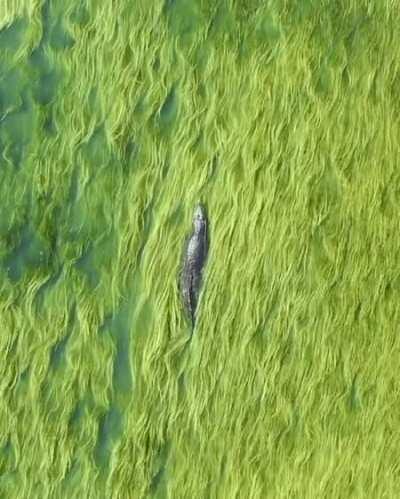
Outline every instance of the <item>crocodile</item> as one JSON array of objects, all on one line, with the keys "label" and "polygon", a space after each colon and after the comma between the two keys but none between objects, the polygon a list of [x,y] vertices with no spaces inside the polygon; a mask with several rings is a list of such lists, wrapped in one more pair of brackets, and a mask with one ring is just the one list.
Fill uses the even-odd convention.
[{"label": "crocodile", "polygon": [[202,272],[208,251],[207,228],[208,223],[204,207],[200,203],[195,208],[193,220],[193,231],[188,241],[184,255],[183,269],[181,275],[181,290],[184,306],[191,320],[193,330],[195,325],[196,313],[202,279]]}]

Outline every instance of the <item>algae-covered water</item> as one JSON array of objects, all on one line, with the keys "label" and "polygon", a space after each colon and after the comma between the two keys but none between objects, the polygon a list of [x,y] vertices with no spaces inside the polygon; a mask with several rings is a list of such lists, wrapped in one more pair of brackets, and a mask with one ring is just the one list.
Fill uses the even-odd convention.
[{"label": "algae-covered water", "polygon": [[[399,458],[400,396],[398,377],[400,268],[399,253],[400,151],[399,100],[400,28],[398,3],[388,1],[212,0],[1,0],[0,13],[0,498],[67,498],[274,499],[285,498],[400,498]],[[207,206],[210,246],[193,338],[181,302],[178,283],[184,242],[190,232],[193,209],[198,201]]]}]

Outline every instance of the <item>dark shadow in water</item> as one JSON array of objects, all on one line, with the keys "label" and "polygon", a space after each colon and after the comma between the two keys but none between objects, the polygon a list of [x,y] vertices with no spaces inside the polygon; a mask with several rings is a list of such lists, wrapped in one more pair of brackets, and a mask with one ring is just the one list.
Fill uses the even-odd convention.
[{"label": "dark shadow in water", "polygon": [[128,303],[124,303],[116,313],[107,315],[99,329],[99,333],[104,334],[110,334],[114,342],[116,348],[116,352],[114,360],[113,379],[113,387],[117,392],[128,393],[132,391],[133,382],[132,377],[130,357],[130,331],[132,310]]},{"label": "dark shadow in water", "polygon": [[10,109],[15,109],[19,107],[21,103],[21,93],[23,89],[23,78],[19,69],[20,68],[9,68],[5,65],[2,64],[0,59],[0,117],[2,117],[4,113]]},{"label": "dark shadow in water", "polygon": [[41,13],[42,21],[42,35],[41,44],[44,43],[48,43],[49,38],[50,34],[51,21],[50,0],[45,0],[42,5]]},{"label": "dark shadow in water", "polygon": [[25,369],[24,369],[20,375],[19,380],[20,383],[25,383],[27,382],[29,378],[30,368],[28,367]]},{"label": "dark shadow in water", "polygon": [[172,132],[178,113],[178,106],[177,87],[175,83],[171,88],[164,101],[161,106],[160,110],[153,113],[150,118],[150,123],[155,133],[164,136],[168,136]]},{"label": "dark shadow in water", "polygon": [[163,128],[170,126],[175,120],[177,113],[178,102],[177,101],[176,86],[173,86],[169,92],[161,108],[160,113],[160,123]]},{"label": "dark shadow in water", "polygon": [[99,167],[103,166],[108,163],[111,158],[111,154],[103,124],[96,128],[91,136],[87,142],[82,145],[82,151],[85,158],[98,169]]},{"label": "dark shadow in water", "polygon": [[47,106],[53,102],[57,96],[63,76],[61,67],[56,65],[49,56],[47,52],[49,48],[58,51],[68,49],[74,44],[74,40],[64,28],[62,22],[61,13],[54,14],[52,11],[51,2],[47,1],[43,3],[42,12],[42,28],[43,26],[42,38],[38,46],[32,52],[29,59],[30,66],[33,71],[33,94],[34,98],[40,105]]},{"label": "dark shadow in water", "polygon": [[114,389],[120,392],[129,393],[132,389],[132,378],[130,358],[130,314],[127,305],[114,316],[112,328],[116,344],[117,351],[114,361],[113,381]]},{"label": "dark shadow in water", "polygon": [[54,118],[54,113],[52,108],[45,110],[43,125],[43,131],[50,136],[54,137],[57,135],[58,129],[56,122]]},{"label": "dark shadow in water", "polygon": [[139,265],[142,259],[144,250],[147,243],[149,232],[153,221],[154,211],[153,207],[155,202],[151,201],[146,207],[143,213],[143,224],[141,242],[138,252],[137,257],[137,265]]},{"label": "dark shadow in water", "polygon": [[[77,458],[74,458],[69,465],[62,483],[62,486],[64,490],[71,486],[74,482],[76,482],[79,476],[80,472],[80,466],[79,462]],[[67,493],[66,491],[64,497],[70,497]]]},{"label": "dark shadow in water", "polygon": [[37,103],[41,105],[46,106],[53,102],[57,96],[62,78],[61,70],[54,65],[49,59],[46,53],[44,45],[40,44],[32,53],[30,57],[30,62],[33,69],[34,77],[33,96]]},{"label": "dark shadow in water", "polygon": [[138,158],[139,151],[139,147],[137,143],[132,140],[128,140],[123,150],[123,156],[121,164],[122,170],[124,174],[129,174],[131,173],[136,162]]},{"label": "dark shadow in water", "polygon": [[61,12],[56,13],[50,0],[48,0],[43,3],[42,10],[42,21],[43,31],[41,43],[49,46],[55,51],[68,49],[72,47],[75,43],[73,38],[63,25]]},{"label": "dark shadow in water", "polygon": [[79,26],[83,28],[87,25],[90,19],[90,15],[85,5],[81,2],[79,4],[75,6],[70,15],[70,22]]},{"label": "dark shadow in water", "polygon": [[228,4],[227,0],[222,0],[218,5],[216,12],[209,25],[208,30],[208,36],[212,38],[217,38],[220,36],[224,36],[229,35],[230,39],[232,39],[234,35],[237,28],[237,23],[235,22],[235,18]]},{"label": "dark shadow in water", "polygon": [[3,447],[2,446],[1,452],[5,454],[10,454],[8,453],[12,452],[12,446],[10,438],[8,438],[6,442]]},{"label": "dark shadow in water", "polygon": [[13,166],[18,170],[21,166],[23,161],[24,155],[24,147],[22,143],[14,142],[9,145],[9,146],[4,148],[4,154],[11,162]]},{"label": "dark shadow in water", "polygon": [[11,52],[15,52],[20,46],[25,32],[28,26],[28,20],[21,18],[16,18],[14,22],[0,30],[0,52],[3,51],[8,50]]},{"label": "dark shadow in water", "polygon": [[34,91],[34,96],[36,100],[40,105],[46,106],[54,101],[58,93],[58,89],[61,78],[60,74],[56,68],[52,67],[51,69],[44,70],[40,72],[39,78],[36,87]]},{"label": "dark shadow in water", "polygon": [[29,223],[25,223],[18,231],[14,228],[10,231],[16,234],[10,237],[16,237],[14,247],[3,261],[4,268],[5,268],[11,281],[16,282],[22,277],[27,269],[35,266],[39,266],[44,260],[44,249],[41,243],[37,238]]},{"label": "dark shadow in water", "polygon": [[165,0],[163,7],[163,15],[167,17],[168,26],[172,33],[180,38],[184,42],[190,42],[193,38],[195,34],[204,23],[206,20],[202,15],[201,9],[199,7],[198,2],[194,2],[185,0]]},{"label": "dark shadow in water", "polygon": [[14,110],[5,115],[0,122],[0,132],[4,148],[4,155],[12,163],[15,168],[19,168],[21,165],[29,147],[32,141],[35,128],[36,114],[37,113],[33,105],[32,99],[27,89],[22,89],[17,96],[20,105]]},{"label": "dark shadow in water", "polygon": [[65,357],[65,352],[67,344],[69,337],[68,335],[65,335],[62,339],[58,341],[54,347],[52,349],[50,363],[51,367],[55,370],[59,368]]},{"label": "dark shadow in water", "polygon": [[106,332],[111,330],[112,326],[113,319],[113,315],[111,314],[107,314],[105,317],[103,322],[99,328],[99,334],[101,334],[106,333]]},{"label": "dark shadow in water", "polygon": [[49,43],[52,48],[57,51],[69,49],[75,44],[75,40],[68,32],[63,25],[62,17],[59,17],[54,24],[51,30],[50,36]]},{"label": "dark shadow in water", "polygon": [[150,491],[151,495],[157,495],[157,497],[164,497],[166,490],[166,485],[165,480],[166,476],[166,464],[170,450],[170,445],[167,441],[161,448],[157,455],[155,464],[154,466],[155,472],[152,477],[150,485]]},{"label": "dark shadow in water", "polygon": [[78,401],[75,407],[71,413],[68,423],[68,427],[70,431],[74,431],[78,429],[81,423],[85,410],[85,403],[82,401]]},{"label": "dark shadow in water", "polygon": [[[186,374],[183,370],[179,375],[177,382],[178,397],[180,399],[184,396],[187,391],[187,381]],[[182,350],[182,354],[183,354],[185,350],[186,350],[190,343],[190,339],[185,346],[183,352]]]},{"label": "dark shadow in water", "polygon": [[95,460],[98,467],[108,469],[112,449],[121,434],[123,423],[123,411],[122,407],[125,404],[119,395],[129,395],[132,391],[132,387],[133,383],[132,378],[130,354],[130,337],[132,309],[132,303],[124,301],[116,312],[106,316],[103,323],[99,329],[99,333],[105,335],[109,335],[112,339],[116,348],[113,366],[113,402],[108,412],[104,414],[99,423],[98,441],[95,450]]},{"label": "dark shadow in water", "polygon": [[57,284],[60,279],[63,272],[63,266],[61,265],[56,271],[56,272],[51,275],[39,288],[35,296],[35,300],[39,309],[42,309],[45,297],[48,292]]},{"label": "dark shadow in water", "polygon": [[58,341],[53,345],[50,355],[50,365],[51,369],[56,370],[62,366],[65,362],[65,353],[68,341],[70,339],[76,318],[76,303],[74,303],[69,313],[67,325],[65,335]]},{"label": "dark shadow in water", "polygon": [[353,379],[351,384],[349,398],[348,402],[349,408],[351,411],[355,411],[361,407],[361,402],[358,388],[357,383],[357,377],[358,375],[356,374]]},{"label": "dark shadow in water", "polygon": [[[48,278],[38,289],[34,299],[37,306],[38,310],[42,310],[45,303],[45,298],[62,277],[64,267],[59,253],[60,239],[60,232],[59,225],[62,220],[60,206],[56,205],[51,209],[51,214],[47,221],[44,235],[47,245],[47,249],[45,255],[45,262]],[[47,205],[51,202],[51,195],[43,194],[37,197],[35,210],[39,217],[42,212],[47,209]]]},{"label": "dark shadow in water", "polygon": [[[73,410],[68,421],[68,430],[72,438],[80,439],[78,435],[81,428],[82,420],[85,413],[85,402],[81,400],[82,401],[78,401]],[[73,482],[77,479],[79,470],[79,462],[77,458],[73,458],[65,474],[62,484],[63,488],[70,486],[72,482]],[[66,493],[64,497],[68,497]]]},{"label": "dark shadow in water", "polygon": [[113,444],[120,436],[122,428],[122,417],[119,409],[112,405],[106,414],[102,416],[99,423],[97,444],[94,451],[94,455],[96,463],[99,468],[108,468]]},{"label": "dark shadow in water", "polygon": [[30,367],[26,367],[21,373],[17,382],[16,389],[16,395],[19,397],[25,397],[29,387]]},{"label": "dark shadow in water", "polygon": [[168,15],[174,5],[175,5],[176,1],[177,0],[164,0],[163,9],[162,7],[162,12],[164,15]]},{"label": "dark shadow in water", "polygon": [[90,287],[94,288],[100,283],[100,278],[98,273],[93,264],[93,254],[94,248],[92,243],[90,243],[86,251],[84,251],[83,255],[77,260],[75,264],[76,268],[84,273],[86,277]]},{"label": "dark shadow in water", "polygon": [[16,463],[15,452],[9,436],[4,446],[0,450],[0,474],[2,475],[15,469]]},{"label": "dark shadow in water", "polygon": [[100,285],[107,285],[111,279],[112,271],[112,264],[117,238],[116,233],[112,227],[107,233],[97,235],[95,231],[101,229],[101,223],[104,219],[98,219],[98,225],[93,227],[77,226],[83,219],[79,212],[79,207],[73,205],[68,222],[69,226],[68,241],[72,242],[85,241],[83,250],[79,248],[75,248],[76,252],[74,258],[77,258],[74,265],[77,271],[82,273],[89,287],[93,289]]}]

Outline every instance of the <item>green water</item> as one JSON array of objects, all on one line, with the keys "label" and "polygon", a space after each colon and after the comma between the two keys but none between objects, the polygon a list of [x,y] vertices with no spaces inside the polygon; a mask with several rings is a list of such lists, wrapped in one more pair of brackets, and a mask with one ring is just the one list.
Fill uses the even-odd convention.
[{"label": "green water", "polygon": [[[400,277],[398,239],[400,130],[398,12],[395,2],[286,0],[232,2],[228,0],[103,1],[3,0],[0,11],[0,498],[123,498],[220,499],[398,497],[399,397],[397,369],[400,348],[398,338]],[[201,200],[209,214],[210,246],[196,328],[192,340],[179,295],[178,280],[184,242],[190,232],[193,208]]]}]

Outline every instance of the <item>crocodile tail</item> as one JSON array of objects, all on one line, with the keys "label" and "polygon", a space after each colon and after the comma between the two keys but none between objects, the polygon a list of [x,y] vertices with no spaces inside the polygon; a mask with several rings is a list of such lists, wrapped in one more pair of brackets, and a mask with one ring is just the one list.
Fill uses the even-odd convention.
[{"label": "crocodile tail", "polygon": [[194,294],[193,281],[193,277],[191,277],[190,285],[189,290],[189,305],[192,327],[192,332],[193,332],[195,325],[195,314],[196,302]]}]

